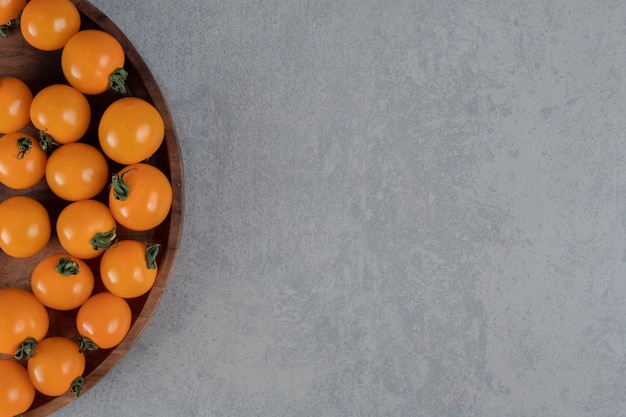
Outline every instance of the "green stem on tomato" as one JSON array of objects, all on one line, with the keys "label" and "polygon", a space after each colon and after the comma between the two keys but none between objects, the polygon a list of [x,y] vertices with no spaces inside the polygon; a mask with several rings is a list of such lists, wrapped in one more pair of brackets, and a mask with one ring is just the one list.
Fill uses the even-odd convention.
[{"label": "green stem on tomato", "polygon": [[162,246],[159,244],[154,244],[146,247],[146,257],[147,265],[148,269],[156,269],[157,267],[156,260],[160,246]]},{"label": "green stem on tomato", "polygon": [[72,383],[70,388],[70,392],[74,394],[76,398],[78,398],[85,385],[84,377],[80,376],[75,379]]},{"label": "green stem on tomato", "polygon": [[46,152],[50,150],[54,147],[59,146],[59,143],[56,142],[53,137],[46,133],[43,129],[38,132],[39,144],[40,142],[40,147]]},{"label": "green stem on tomato", "polygon": [[109,249],[117,239],[116,230],[115,225],[110,231],[97,233],[90,241],[92,248],[97,251]]},{"label": "green stem on tomato", "polygon": [[79,272],[79,266],[77,262],[70,259],[66,257],[61,257],[55,269],[56,271],[64,276],[77,275]]},{"label": "green stem on tomato", "polygon": [[109,90],[122,94],[126,94],[127,92],[126,80],[128,76],[128,72],[123,68],[118,68],[110,75],[109,80]]},{"label": "green stem on tomato", "polygon": [[24,340],[17,350],[15,356],[17,360],[25,359],[29,359],[35,355],[35,349],[38,343],[37,339],[31,338],[27,338],[29,339]]},{"label": "green stem on tomato", "polygon": [[130,191],[130,187],[126,183],[124,180],[124,176],[129,172],[137,168],[131,168],[121,173],[112,175],[112,179],[113,195],[116,200],[125,201],[128,197]]},{"label": "green stem on tomato", "polygon": [[9,30],[12,26],[16,26],[20,24],[21,16],[22,12],[20,10],[17,17],[13,19],[9,20],[9,21],[2,25],[0,25],[0,36],[7,37],[8,37],[8,34]]},{"label": "green stem on tomato", "polygon": [[31,150],[33,145],[32,142],[31,138],[27,136],[16,139],[18,140],[17,141],[17,146],[20,151],[15,157],[19,160],[23,159],[27,153]]},{"label": "green stem on tomato", "polygon": [[79,352],[83,353],[88,350],[92,351],[97,350],[98,350],[98,347],[92,340],[85,336],[81,336],[78,340],[79,344]]}]

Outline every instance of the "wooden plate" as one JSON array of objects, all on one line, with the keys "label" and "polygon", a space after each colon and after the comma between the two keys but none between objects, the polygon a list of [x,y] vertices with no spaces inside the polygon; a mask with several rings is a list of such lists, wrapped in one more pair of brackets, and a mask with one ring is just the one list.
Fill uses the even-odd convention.
[{"label": "wooden plate", "polygon": [[[121,344],[112,349],[86,352],[85,391],[91,389],[128,351],[141,334],[157,307],[174,267],[182,230],[183,198],[183,175],[178,143],[171,117],[164,98],[155,80],[143,60],[119,28],[100,11],[86,0],[74,0],[81,14],[82,22],[81,29],[100,28],[119,40],[126,53],[125,69],[129,72],[128,85],[131,96],[143,98],[150,102],[160,111],[165,123],[165,139],[163,145],[148,162],[160,168],[170,179],[173,189],[173,202],[170,214],[164,223],[157,228],[147,232],[131,232],[118,226],[119,239],[130,238],[161,244],[158,260],[159,272],[154,286],[149,293],[139,298],[128,300],[133,313],[133,321],[129,334]],[[43,52],[35,49],[25,43],[18,28],[12,28],[8,38],[0,38],[0,77],[11,76],[18,77],[27,83],[34,94],[47,85],[66,82],[62,74],[60,63],[61,51]],[[63,251],[53,233],[50,243],[43,251],[28,259],[14,259],[0,252],[0,288],[17,287],[30,289],[30,273],[37,262],[49,254]],[[0,201],[14,195],[25,195],[36,198],[49,210],[53,230],[59,211],[69,203],[53,196],[43,179],[39,184],[27,190],[15,191],[0,185]],[[108,92],[95,96],[87,96],[92,108],[92,123],[88,132],[82,141],[97,146],[97,125],[103,110],[121,95]],[[50,325],[48,336],[60,335],[76,339],[75,319],[76,311],[62,312],[49,309]],[[52,398],[37,394],[34,404],[25,416],[46,416],[75,400],[72,394]],[[122,166],[111,162],[109,168],[111,173],[117,172]],[[97,275],[99,259],[88,261]],[[104,287],[97,276],[95,292],[102,291]],[[96,199],[106,202],[106,189]],[[23,132],[35,133],[33,126],[28,126]]]}]

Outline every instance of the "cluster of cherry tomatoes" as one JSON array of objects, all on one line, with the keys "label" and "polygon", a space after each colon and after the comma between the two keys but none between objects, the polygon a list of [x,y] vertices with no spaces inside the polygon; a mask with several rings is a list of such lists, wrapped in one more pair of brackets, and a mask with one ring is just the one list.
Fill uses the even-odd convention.
[{"label": "cluster of cherry tomatoes", "polygon": [[[132,314],[127,300],[145,295],[153,287],[157,273],[156,259],[159,245],[118,238],[118,228],[140,232],[156,228],[166,219],[172,204],[172,187],[166,175],[147,160],[160,148],[164,137],[164,122],[157,109],[146,100],[128,95],[125,86],[124,49],[112,35],[97,29],[81,29],[81,15],[71,0],[2,0],[0,6],[0,34],[11,36],[12,30],[21,31],[24,41],[36,50],[47,51],[61,50],[61,69],[67,83],[49,85],[33,94],[28,84],[19,78],[0,75],[0,187],[26,191],[43,182],[64,205],[53,226],[47,208],[35,198],[19,193],[0,201],[0,250],[10,257],[28,261],[45,249],[54,233],[64,251],[46,256],[31,266],[31,288],[0,288],[0,355],[0,412],[0,417],[17,415],[31,408],[36,391],[47,396],[59,396],[71,391],[78,395],[83,379],[87,350],[114,348],[125,338],[131,326]],[[97,123],[97,147],[82,140],[93,122],[88,96],[99,95],[108,89],[122,94],[105,109]],[[47,335],[54,324],[50,319],[49,309],[75,312],[76,339]],[[109,172],[110,161],[124,168],[113,174]],[[105,290],[94,293],[96,279],[100,280]],[[97,260],[99,271],[93,271],[90,262]],[[37,134],[25,133],[28,128]]]}]

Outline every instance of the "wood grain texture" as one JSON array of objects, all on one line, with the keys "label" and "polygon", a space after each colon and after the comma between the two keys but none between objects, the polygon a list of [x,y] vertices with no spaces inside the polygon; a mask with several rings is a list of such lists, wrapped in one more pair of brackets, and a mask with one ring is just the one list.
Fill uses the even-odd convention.
[{"label": "wood grain texture", "polygon": [[[75,0],[82,19],[81,29],[99,28],[113,35],[122,45],[126,54],[125,68],[129,73],[128,86],[131,95],[145,99],[153,104],[160,112],[165,122],[165,139],[163,145],[148,161],[161,169],[170,179],[173,190],[173,201],[170,215],[160,226],[153,230],[139,233],[130,231],[118,226],[119,239],[130,238],[162,245],[158,257],[159,272],[153,288],[148,294],[129,301],[133,314],[133,322],[127,338],[118,346],[112,349],[86,352],[87,366],[85,372],[86,390],[93,388],[100,379],[117,364],[133,345],[145,328],[158,305],[174,268],[182,232],[183,204],[183,172],[176,132],[165,100],[151,72],[131,43],[116,25],[88,1]],[[61,51],[47,52],[39,51],[26,44],[17,28],[13,28],[6,39],[0,37],[0,77],[14,76],[24,80],[35,94],[45,86],[56,83],[66,83],[61,71],[60,62]],[[63,251],[54,235],[49,244],[43,251],[28,259],[14,259],[0,252],[0,288],[17,287],[29,289],[31,269],[47,255]],[[53,228],[59,213],[67,203],[53,195],[43,180],[35,186],[26,190],[12,190],[0,185],[0,201],[14,195],[27,195],[40,201],[49,211]],[[82,141],[97,146],[97,125],[102,113],[110,103],[119,98],[119,94],[107,92],[100,95],[88,97],[92,110],[92,121],[88,132]],[[62,335],[73,339],[77,338],[75,323],[76,310],[65,312],[49,310],[51,323],[48,336]],[[32,408],[24,415],[30,417],[47,416],[76,399],[69,393],[61,397],[51,398],[38,394]],[[98,259],[87,261],[96,276],[96,292],[105,289],[99,279]],[[117,172],[122,166],[109,160],[110,173]],[[95,198],[105,203],[106,189]],[[23,132],[35,133],[34,128],[29,125]]]}]

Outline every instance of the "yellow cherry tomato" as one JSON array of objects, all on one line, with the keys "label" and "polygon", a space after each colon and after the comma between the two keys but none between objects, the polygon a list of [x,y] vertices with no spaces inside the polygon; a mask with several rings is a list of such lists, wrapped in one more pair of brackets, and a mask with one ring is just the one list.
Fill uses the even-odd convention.
[{"label": "yellow cherry tomato", "polygon": [[89,259],[96,258],[116,240],[116,223],[110,211],[106,205],[96,200],[79,200],[68,205],[62,210],[57,219],[56,226],[57,236],[60,243],[66,252],[80,259]]},{"label": "yellow cherry tomato", "polygon": [[50,322],[48,313],[46,309],[36,298],[31,292],[18,288],[5,288],[0,291],[0,353],[13,356],[17,354],[20,347],[26,340],[31,339],[38,341],[44,338],[48,331]]},{"label": "yellow cherry tomato", "polygon": [[31,382],[26,369],[20,364],[14,360],[8,359],[0,359],[0,398],[0,417],[13,417],[21,414],[27,411],[31,406],[34,400],[35,394],[35,389]]},{"label": "yellow cherry tomato", "polygon": [[61,49],[73,35],[79,31],[81,23],[80,15],[76,6],[69,0],[30,0],[24,8],[20,18],[20,28],[25,41],[35,48],[46,51],[51,51]]},{"label": "yellow cherry tomato", "polygon": [[78,333],[100,349],[108,349],[117,346],[126,336],[130,328],[132,320],[132,313],[127,301],[120,297],[109,292],[104,292],[93,295],[80,307],[76,317],[76,325]]},{"label": "yellow cherry tomato", "polygon": [[140,163],[127,166],[112,178],[112,185],[109,192],[109,207],[117,222],[128,229],[136,231],[144,231],[154,228],[162,223],[169,213],[172,202],[172,188],[168,179],[162,171],[152,165]]},{"label": "yellow cherry tomato", "polygon": [[155,153],[159,148],[164,138],[164,122],[158,110],[150,103],[140,98],[130,97],[125,97],[115,101],[107,107],[100,120],[98,130],[99,142],[103,151],[110,159],[121,164],[127,165],[142,162]]},{"label": "yellow cherry tomato", "polygon": [[64,253],[57,253],[44,258],[35,266],[31,274],[31,289],[36,298],[45,306],[53,309],[65,311],[80,307],[91,295],[94,287],[94,276],[88,264],[82,260]]},{"label": "yellow cherry tomato", "polygon": [[64,337],[55,336],[43,339],[35,348],[36,352],[28,361],[27,368],[30,380],[37,391],[48,396],[59,396],[71,391],[78,395],[82,386],[82,378],[85,368],[85,354],[80,352],[78,343]]},{"label": "yellow cherry tomato", "polygon": [[43,205],[33,198],[24,196],[14,196],[0,202],[0,247],[7,255],[17,258],[26,258],[34,255],[41,251],[47,244],[51,236],[51,228],[49,215]]},{"label": "yellow cherry tomato", "polygon": [[108,165],[104,156],[96,147],[80,142],[76,142],[63,145],[54,150],[49,157],[46,165],[45,178],[50,190],[59,197],[68,201],[75,201],[93,198],[104,189],[108,181]]},{"label": "yellow cherry tomato", "polygon": [[0,133],[5,133],[16,132],[24,128],[30,122],[30,107],[33,97],[31,90],[22,80],[14,77],[4,77],[0,79]]},{"label": "yellow cherry tomato", "polygon": [[47,160],[47,155],[42,149],[38,141],[32,136],[19,132],[13,132],[0,137],[0,182],[9,188],[18,189],[25,189],[33,186],[39,182],[44,177]]},{"label": "yellow cherry tomato", "polygon": [[11,20],[16,19],[21,10],[26,6],[27,0],[0,0],[0,25],[5,25]]},{"label": "yellow cherry tomato", "polygon": [[85,94],[92,95],[99,94],[111,89],[126,93],[124,85],[125,73],[118,71],[124,67],[125,59],[124,50],[118,41],[111,35],[101,30],[94,29],[80,30],[68,41],[62,51],[61,62],[63,74],[70,85]]},{"label": "yellow cherry tomato", "polygon": [[44,134],[50,136],[56,143],[65,144],[80,140],[88,130],[91,118],[91,109],[88,100],[82,93],[70,86],[62,84],[55,84],[44,88],[34,96],[30,109],[30,117],[33,125]]},{"label": "yellow cherry tomato", "polygon": [[154,284],[158,270],[156,261],[159,245],[152,245],[148,246],[144,243],[136,240],[121,240],[104,252],[100,261],[100,275],[103,283],[109,292],[124,298],[134,298],[143,295],[149,291]]}]

